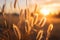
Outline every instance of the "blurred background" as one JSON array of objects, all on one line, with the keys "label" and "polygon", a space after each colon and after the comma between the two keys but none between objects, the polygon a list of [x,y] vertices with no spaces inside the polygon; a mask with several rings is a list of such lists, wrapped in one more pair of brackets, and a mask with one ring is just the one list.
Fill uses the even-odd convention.
[{"label": "blurred background", "polygon": [[[50,33],[49,39],[47,40],[60,40],[60,0],[0,0],[0,40],[37,40],[39,39],[36,39],[37,33],[40,32],[38,31],[42,29],[44,31],[43,36],[41,40],[46,40],[47,34],[47,30],[50,24],[54,25],[53,26],[53,29]],[[15,34],[13,24],[16,25],[16,28],[17,26],[20,31],[21,37],[20,39],[19,38],[18,34],[19,35],[17,32]],[[28,31],[29,30],[30,28],[28,27],[31,27],[31,29],[30,33],[29,31],[27,33],[25,28],[26,26]],[[44,17],[45,17],[42,21],[41,25],[37,25],[39,24],[40,21],[41,23],[41,19]],[[33,30],[34,29],[38,30],[37,31],[37,32]],[[39,27],[42,25],[44,27]],[[45,20],[46,17],[46,22]]]}]

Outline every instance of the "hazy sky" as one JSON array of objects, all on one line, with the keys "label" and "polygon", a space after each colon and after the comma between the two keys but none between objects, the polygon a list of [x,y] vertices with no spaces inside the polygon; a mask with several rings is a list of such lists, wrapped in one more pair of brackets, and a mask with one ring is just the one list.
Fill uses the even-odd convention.
[{"label": "hazy sky", "polygon": [[[60,5],[60,0],[27,0],[29,4],[30,2],[32,4],[37,3],[41,5],[45,5],[55,3],[59,3]],[[18,0],[19,5],[23,7],[24,6],[26,6],[26,0]],[[14,0],[6,0],[6,4],[8,5],[12,2],[13,5]],[[0,0],[0,5],[2,6],[4,4],[5,0]]]},{"label": "hazy sky", "polygon": [[[60,9],[60,0],[27,0],[28,2],[27,1],[28,5],[32,5],[36,3],[41,7],[45,7],[53,9],[52,8],[56,9],[54,8],[59,9]],[[18,3],[21,8],[25,8],[26,6],[26,0],[18,0],[17,5]],[[11,4],[13,9],[13,5],[15,0],[6,0],[6,6],[7,9],[11,7],[10,6]],[[5,0],[0,0],[0,8],[1,8],[5,1]]]}]

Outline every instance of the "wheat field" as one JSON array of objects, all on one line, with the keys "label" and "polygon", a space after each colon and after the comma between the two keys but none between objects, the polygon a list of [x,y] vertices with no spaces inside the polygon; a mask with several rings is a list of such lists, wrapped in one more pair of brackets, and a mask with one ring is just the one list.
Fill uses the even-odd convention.
[{"label": "wheat field", "polygon": [[[12,13],[8,12],[10,13],[5,13],[6,0],[5,1],[5,2],[2,7],[0,14],[0,40],[60,40],[59,36],[60,38],[60,34],[58,33],[60,33],[59,28],[60,30],[59,26],[60,28],[60,13],[59,15],[50,17],[51,16],[43,16],[41,13],[40,15],[38,11],[37,13],[37,7],[38,7],[36,3],[35,8],[33,12],[29,12],[32,11],[28,9],[30,8],[20,9],[19,5],[18,3],[19,13],[14,12]],[[16,9],[17,1],[19,0],[15,0],[14,3],[13,7],[14,9],[15,11]],[[12,3],[11,2],[11,4],[12,4]],[[10,6],[11,6],[11,5],[10,4]],[[11,10],[12,10],[12,9],[11,8]],[[54,17],[55,17],[55,18],[54,19]],[[58,21],[57,22],[57,20],[58,20]]]}]

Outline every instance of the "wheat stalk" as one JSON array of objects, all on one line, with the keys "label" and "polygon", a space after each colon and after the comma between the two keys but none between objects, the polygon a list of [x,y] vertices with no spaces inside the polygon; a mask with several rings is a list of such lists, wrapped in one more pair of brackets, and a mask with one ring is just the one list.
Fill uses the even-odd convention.
[{"label": "wheat stalk", "polygon": [[17,0],[15,0],[14,4],[14,8],[16,8],[16,6]]},{"label": "wheat stalk", "polygon": [[37,35],[36,40],[41,40],[43,36],[43,30],[40,30]]},{"label": "wheat stalk", "polygon": [[37,24],[38,19],[38,15],[37,12],[34,16],[34,24]]},{"label": "wheat stalk", "polygon": [[2,9],[3,17],[4,15],[4,11],[6,4],[6,0],[5,0],[5,4],[4,2]]},{"label": "wheat stalk", "polygon": [[29,35],[31,30],[31,25],[30,27],[28,20],[24,21],[26,22],[25,26],[25,30]]},{"label": "wheat stalk", "polygon": [[43,17],[37,25],[41,27],[43,27],[45,25],[46,21],[46,17]]},{"label": "wheat stalk", "polygon": [[53,24],[50,24],[48,28],[47,33],[46,40],[48,40],[49,37],[53,28]]},{"label": "wheat stalk", "polygon": [[13,23],[13,28],[16,35],[16,37],[18,33],[19,40],[21,39],[21,33],[18,27],[14,24]]}]

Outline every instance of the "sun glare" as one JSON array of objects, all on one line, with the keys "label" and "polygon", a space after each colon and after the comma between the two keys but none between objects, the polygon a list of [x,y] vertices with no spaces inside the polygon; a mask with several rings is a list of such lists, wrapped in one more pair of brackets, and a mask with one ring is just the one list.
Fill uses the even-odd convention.
[{"label": "sun glare", "polygon": [[43,7],[40,11],[44,16],[48,15],[50,12],[48,9],[44,8]]}]

